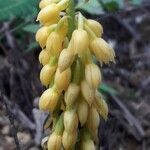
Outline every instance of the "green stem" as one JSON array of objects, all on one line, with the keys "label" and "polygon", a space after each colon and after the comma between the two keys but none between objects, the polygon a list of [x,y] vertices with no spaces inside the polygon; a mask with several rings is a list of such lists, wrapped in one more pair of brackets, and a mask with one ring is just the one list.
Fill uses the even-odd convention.
[{"label": "green stem", "polygon": [[63,16],[65,17],[62,17],[60,21],[58,23],[56,29],[56,31],[58,31],[63,27],[66,22],[68,17],[67,16]]},{"label": "green stem", "polygon": [[54,74],[50,83],[49,84],[49,88],[52,88],[54,85],[54,81],[55,75],[54,77],[55,73],[54,72]]},{"label": "green stem", "polygon": [[89,49],[88,49],[82,54],[81,59],[82,57],[82,62],[85,64],[92,63],[92,56]]},{"label": "green stem", "polygon": [[63,118],[63,113],[62,113],[56,124],[55,128],[55,132],[59,135],[62,135],[64,129]]},{"label": "green stem", "polygon": [[69,2],[68,13],[69,18],[68,19],[68,38],[71,39],[72,33],[74,31],[75,27],[75,4],[74,0],[70,0]]},{"label": "green stem", "polygon": [[57,56],[53,56],[50,58],[49,65],[52,66],[56,66],[58,61],[58,60]]},{"label": "green stem", "polygon": [[86,127],[83,127],[80,131],[79,135],[82,140],[86,140],[85,141],[90,139],[91,137],[90,133]]},{"label": "green stem", "polygon": [[78,29],[83,29],[84,19],[81,13],[79,11],[78,18]]}]

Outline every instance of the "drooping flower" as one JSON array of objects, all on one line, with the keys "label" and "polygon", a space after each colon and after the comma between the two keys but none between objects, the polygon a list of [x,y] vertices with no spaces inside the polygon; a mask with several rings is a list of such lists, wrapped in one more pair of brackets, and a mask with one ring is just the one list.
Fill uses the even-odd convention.
[{"label": "drooping flower", "polygon": [[99,84],[100,84],[101,80],[101,73],[99,67],[95,64],[91,64],[93,63],[89,64],[86,64],[85,67],[85,76],[86,80],[91,87],[95,89],[97,89]]},{"label": "drooping flower", "polygon": [[82,29],[78,29],[74,30],[74,31],[72,35],[71,42],[71,46],[75,54],[79,54],[80,55],[81,54],[88,49],[89,43],[89,39],[88,35],[86,31]]},{"label": "drooping flower", "polygon": [[39,108],[42,110],[48,111],[52,112],[55,108],[56,106],[60,95],[54,90],[54,89],[50,88],[48,89],[45,91],[44,91],[39,100]]},{"label": "drooping flower", "polygon": [[52,134],[51,134],[48,140],[48,147],[47,145],[48,149],[49,150],[60,150],[61,149],[62,141],[62,137],[59,135],[55,133],[54,133]]},{"label": "drooping flower", "polygon": [[106,41],[101,38],[96,38],[92,40],[91,40],[90,44],[90,48],[93,53],[94,53],[96,57],[102,64],[105,63],[109,63],[110,61],[114,62],[114,59],[115,55],[114,51],[109,45]]},{"label": "drooping flower", "polygon": [[57,5],[53,3],[45,7],[40,11],[38,15],[37,20],[38,21],[43,25],[47,25],[45,26],[53,24],[58,23],[58,22],[60,18],[60,14],[59,16],[60,12],[60,11]]},{"label": "drooping flower", "polygon": [[87,24],[96,35],[97,37],[101,37],[101,36],[103,33],[103,29],[102,25],[98,22],[94,20],[90,19],[88,19],[87,22]]}]

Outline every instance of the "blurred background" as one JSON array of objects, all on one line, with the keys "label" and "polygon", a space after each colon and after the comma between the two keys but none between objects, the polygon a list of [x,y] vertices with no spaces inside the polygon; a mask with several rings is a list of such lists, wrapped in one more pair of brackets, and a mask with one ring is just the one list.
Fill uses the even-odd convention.
[{"label": "blurred background", "polygon": [[[94,19],[100,22],[104,28],[103,38],[111,44],[115,50],[116,54],[116,64],[110,64],[102,67],[103,79],[103,84],[100,85],[99,89],[104,95],[109,107],[109,117],[107,121],[101,120],[99,134],[100,140],[99,149],[104,150],[150,150],[150,0],[91,0],[86,3],[82,0],[76,0],[76,9],[81,11],[86,17]],[[41,66],[38,61],[38,55],[41,50],[35,40],[35,34],[40,25],[35,20],[39,10],[38,6],[39,0],[0,0],[0,150],[14,150],[18,149],[29,150],[40,150],[40,142],[43,136],[43,122],[45,121],[47,114],[43,113],[38,110],[38,99],[44,88],[41,86],[39,79],[39,73]]]}]

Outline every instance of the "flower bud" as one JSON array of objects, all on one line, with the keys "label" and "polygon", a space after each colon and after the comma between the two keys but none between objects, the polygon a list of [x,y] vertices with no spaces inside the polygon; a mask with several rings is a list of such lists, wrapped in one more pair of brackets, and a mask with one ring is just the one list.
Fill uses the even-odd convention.
[{"label": "flower bud", "polygon": [[56,92],[51,88],[49,89],[48,89],[45,91],[44,91],[39,100],[39,108],[42,110],[47,111],[51,111],[52,112],[55,108],[57,104],[59,98],[59,94]]},{"label": "flower bud", "polygon": [[57,25],[56,32],[58,32],[58,34],[62,36],[64,40],[68,31],[68,19],[65,15],[64,17],[62,17],[59,21]]},{"label": "flower bud", "polygon": [[81,54],[85,51],[86,51],[89,45],[89,39],[88,35],[86,31],[81,29],[77,29],[75,30],[74,30],[72,35],[71,42],[71,46],[73,49],[75,54]]},{"label": "flower bud", "polygon": [[36,36],[36,41],[39,42],[40,45],[43,49],[45,47],[47,39],[50,34],[49,27],[42,27],[37,31]]},{"label": "flower bud", "polygon": [[51,55],[55,56],[59,55],[62,49],[62,45],[64,38],[57,32],[55,31],[51,33],[47,40],[46,45],[46,49]]},{"label": "flower bud", "polygon": [[71,83],[70,85],[69,83],[69,86],[65,93],[65,100],[66,106],[67,106],[69,107],[73,105],[79,94],[80,90],[80,86],[76,85],[78,84]]},{"label": "flower bud", "polygon": [[62,91],[67,89],[69,85],[71,78],[71,69],[69,68],[67,69],[61,73],[60,72],[58,68],[55,75],[55,80],[54,80],[56,87],[58,91]]},{"label": "flower bud", "polygon": [[86,80],[83,80],[81,83],[81,92],[83,96],[89,105],[91,106],[92,102],[93,104],[94,98],[94,92],[92,88],[90,87]]},{"label": "flower bud", "polygon": [[87,20],[87,25],[92,29],[90,30],[94,30],[93,31],[96,35],[96,36],[100,37],[103,33],[103,29],[102,25],[98,22],[94,20],[90,19]]},{"label": "flower bud", "polygon": [[77,112],[78,116],[81,126],[82,126],[86,123],[88,115],[88,105],[86,101],[82,98],[79,98],[78,104],[77,107]]},{"label": "flower bud", "polygon": [[86,124],[86,126],[91,133],[98,129],[99,124],[100,122],[100,118],[98,113],[95,107],[93,106],[91,106],[90,110],[89,108],[89,113],[88,118]]},{"label": "flower bud", "polygon": [[47,64],[48,64],[48,63],[50,59],[50,54],[48,54],[48,53],[45,49],[41,51],[39,55],[39,61],[43,66]]},{"label": "flower bud", "polygon": [[69,2],[69,0],[58,0],[60,1],[57,5],[61,11],[65,10],[68,6]]},{"label": "flower bud", "polygon": [[65,131],[63,132],[62,141],[63,145],[66,150],[70,150],[74,145],[76,143],[77,137],[77,132],[75,132],[71,133],[71,134]]},{"label": "flower bud", "polygon": [[63,49],[66,49],[67,48],[69,44],[69,40],[68,37],[65,37],[63,44]]},{"label": "flower bud", "polygon": [[58,22],[60,18],[59,14],[60,12],[60,11],[56,4],[52,3],[54,4],[49,5],[45,7],[40,11],[38,15],[37,20],[40,21],[41,24],[44,25],[50,25]]},{"label": "flower bud", "polygon": [[100,83],[101,79],[101,75],[99,67],[95,64],[88,64],[86,65],[85,66],[85,76],[86,80],[91,87],[95,89],[97,89],[97,88]]},{"label": "flower bud", "polygon": [[47,142],[48,146],[47,145],[48,149],[49,150],[60,150],[61,149],[62,141],[62,137],[54,132],[54,133],[51,134],[48,140],[48,144]]},{"label": "flower bud", "polygon": [[62,71],[63,73],[63,71],[71,66],[74,60],[74,54],[71,50],[65,49],[62,51],[61,51],[58,62],[58,67],[61,73]]},{"label": "flower bud", "polygon": [[93,39],[90,43],[90,48],[100,62],[102,63],[105,62],[103,63],[108,63],[110,61],[114,62],[114,59],[115,55],[114,51],[109,45],[106,41],[101,38],[97,38]]},{"label": "flower bud", "polygon": [[81,149],[82,150],[95,150],[94,142],[90,139],[86,140],[85,140],[81,142],[81,147],[80,145]]},{"label": "flower bud", "polygon": [[108,116],[108,106],[106,102],[103,98],[101,94],[97,91],[96,90],[95,97],[95,106],[100,115],[106,120]]},{"label": "flower bud", "polygon": [[51,81],[56,70],[56,66],[51,66],[48,64],[46,65],[41,69],[40,76],[41,83],[46,86],[50,84],[50,80]]},{"label": "flower bud", "polygon": [[64,112],[64,125],[66,132],[70,133],[70,134],[74,132],[76,132],[78,125],[78,121],[77,112],[76,114],[75,110],[68,110]]},{"label": "flower bud", "polygon": [[39,8],[41,8],[41,9],[53,3],[55,3],[56,0],[41,0],[39,4]]}]

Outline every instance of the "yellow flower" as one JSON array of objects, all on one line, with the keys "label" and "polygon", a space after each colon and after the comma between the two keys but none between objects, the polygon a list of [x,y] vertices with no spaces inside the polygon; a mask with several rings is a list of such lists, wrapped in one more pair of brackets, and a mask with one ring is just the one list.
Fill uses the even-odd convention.
[{"label": "yellow flower", "polygon": [[71,66],[74,60],[75,55],[74,55],[73,51],[66,49],[65,49],[61,51],[58,62],[58,67],[61,73],[62,71],[63,73],[63,71]]},{"label": "yellow flower", "polygon": [[89,113],[88,118],[86,124],[86,126],[91,133],[91,134],[95,132],[96,129],[97,131],[100,122],[100,118],[98,113],[95,107],[93,106],[91,106],[90,110],[89,108]]},{"label": "yellow flower", "polygon": [[101,94],[97,91],[95,93],[95,103],[94,104],[96,105],[94,105],[101,116],[106,120],[108,116],[108,106],[106,102],[103,98]]},{"label": "yellow flower", "polygon": [[92,88],[90,87],[86,80],[83,80],[81,83],[81,92],[83,96],[89,105],[91,106],[92,102],[93,104],[94,98],[94,92]]},{"label": "yellow flower", "polygon": [[50,60],[50,54],[48,54],[48,52],[44,49],[40,52],[39,57],[39,61],[43,66],[47,64],[48,64],[48,63]]},{"label": "yellow flower", "polygon": [[77,112],[78,116],[81,126],[82,126],[86,123],[88,115],[88,105],[84,98],[79,97],[79,100],[77,104]]},{"label": "yellow flower", "polygon": [[69,85],[71,78],[71,69],[69,68],[67,69],[61,73],[60,72],[58,68],[55,75],[55,79],[54,82],[58,91],[59,92],[60,92],[67,89]]},{"label": "yellow flower", "polygon": [[80,86],[76,84],[72,83],[70,84],[69,85],[69,86],[65,93],[65,100],[66,106],[70,107],[71,106],[73,105],[79,94],[80,90]]},{"label": "yellow flower", "polygon": [[47,39],[50,34],[49,27],[45,27],[47,26],[43,27],[42,27],[37,31],[36,36],[36,41],[39,42],[40,45],[43,49],[45,47]]},{"label": "yellow flower", "polygon": [[41,9],[51,4],[56,2],[56,0],[41,0],[39,4],[39,8],[41,8]]},{"label": "yellow flower", "polygon": [[80,149],[83,150],[95,150],[94,142],[90,139],[86,140],[85,140],[81,142]]},{"label": "yellow flower", "polygon": [[48,140],[48,144],[47,142],[48,146],[47,145],[48,149],[49,150],[60,150],[61,149],[62,141],[62,137],[54,132],[54,133],[51,134]]},{"label": "yellow flower", "polygon": [[103,63],[108,63],[110,61],[114,62],[114,59],[115,55],[114,51],[109,45],[106,41],[101,38],[96,38],[92,40],[91,40],[90,44],[90,48],[100,62],[102,63],[105,62]]},{"label": "yellow flower", "polygon": [[59,98],[59,94],[56,92],[51,88],[47,89],[46,91],[44,91],[39,100],[39,107],[41,110],[48,111],[52,112],[55,108],[57,104]]},{"label": "yellow flower", "polygon": [[67,9],[68,5],[70,0],[58,0],[60,1],[57,5],[62,12],[64,10]]},{"label": "yellow flower", "polygon": [[46,86],[50,84],[50,80],[51,81],[56,70],[56,66],[51,66],[48,64],[46,65],[41,69],[40,76],[41,83]]},{"label": "yellow flower", "polygon": [[57,32],[55,31],[51,33],[47,40],[46,45],[46,49],[51,55],[55,56],[59,55],[62,50],[62,46],[64,38],[65,37],[63,37]]},{"label": "yellow flower", "polygon": [[71,48],[73,49],[75,54],[79,54],[79,55],[86,51],[89,45],[89,39],[88,35],[86,31],[82,29],[77,29],[75,30],[74,30],[72,35],[71,42]]},{"label": "yellow flower", "polygon": [[65,131],[71,134],[71,133],[76,132],[78,125],[78,118],[77,114],[75,110],[71,109],[72,110],[68,110],[64,112],[64,123]]},{"label": "yellow flower", "polygon": [[71,133],[71,134],[65,131],[63,132],[62,141],[63,145],[66,150],[70,150],[74,145],[76,143],[77,137],[77,132],[75,132]]},{"label": "yellow flower", "polygon": [[96,64],[90,63],[91,64],[86,64],[85,67],[85,76],[86,80],[91,87],[95,89],[97,89],[97,88],[101,81],[101,73],[99,68]]},{"label": "yellow flower", "polygon": [[65,37],[63,44],[63,49],[66,49],[67,48],[69,44],[69,40],[68,37]]},{"label": "yellow flower", "polygon": [[87,22],[87,24],[96,35],[96,36],[100,37],[103,33],[103,29],[102,25],[98,22],[94,20],[90,19],[88,19]]},{"label": "yellow flower", "polygon": [[60,14],[59,16],[60,11],[57,5],[53,3],[54,4],[51,4],[43,8],[39,13],[37,19],[38,22],[39,20],[41,24],[44,25],[50,25],[58,22],[60,18]]},{"label": "yellow flower", "polygon": [[65,16],[61,18],[57,25],[56,32],[58,32],[58,34],[62,36],[62,37],[64,40],[68,31],[68,17]]}]

